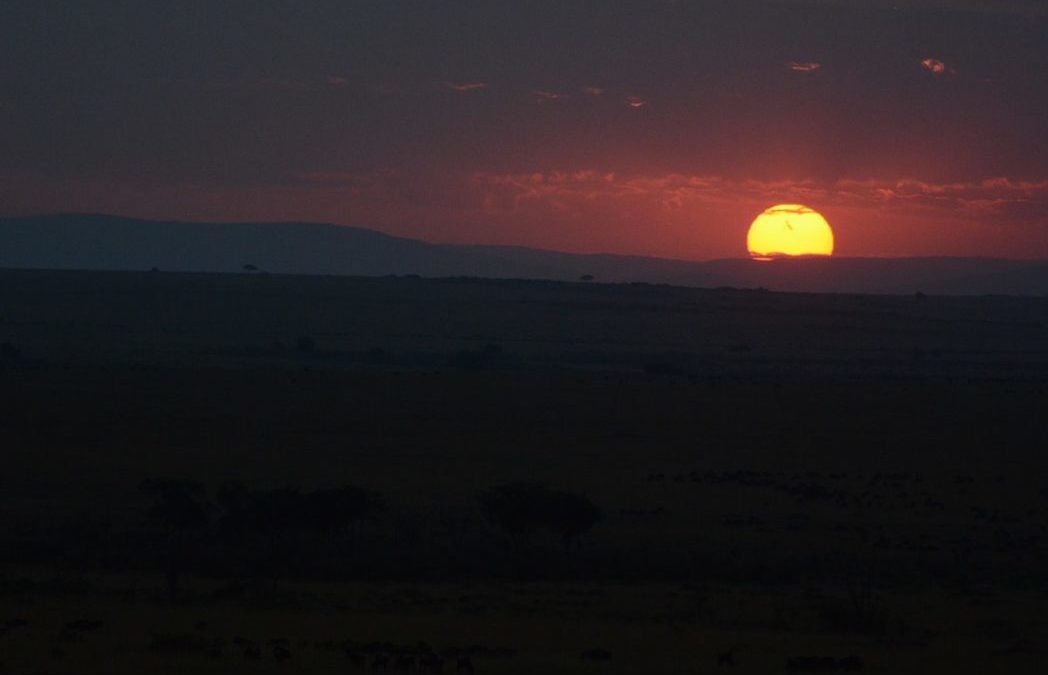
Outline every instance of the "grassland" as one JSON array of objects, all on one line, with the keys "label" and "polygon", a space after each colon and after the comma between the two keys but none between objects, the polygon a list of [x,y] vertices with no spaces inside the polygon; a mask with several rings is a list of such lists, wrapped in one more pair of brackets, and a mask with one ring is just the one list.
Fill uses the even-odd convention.
[{"label": "grassland", "polygon": [[[16,672],[348,672],[354,668],[346,653],[410,652],[421,640],[450,660],[469,652],[477,672],[693,673],[718,670],[718,657],[730,652],[737,672],[785,672],[790,657],[860,655],[867,672],[1030,672],[1048,649],[1043,607],[1048,599],[1048,429],[1041,418],[1048,402],[1048,299],[789,295],[754,291],[496,281],[8,271],[0,280],[0,415],[5,441],[0,518],[0,622],[23,618],[0,638],[0,666]],[[151,533],[139,484],[147,477],[180,477],[202,482],[212,497],[225,481],[308,490],[350,484],[381,494],[386,507],[354,532],[350,546],[313,536],[297,537],[279,580],[259,579],[241,551],[213,530],[200,537],[186,561],[187,582],[175,602],[164,596],[163,550]],[[489,486],[522,479],[590,496],[606,517],[573,549],[539,532],[518,550],[478,511],[476,495]],[[287,637],[291,658],[279,663],[264,640]],[[261,660],[245,659],[239,636],[262,648]],[[62,630],[80,619],[103,621],[94,631]],[[590,649],[611,652],[610,660],[580,658]]]}]

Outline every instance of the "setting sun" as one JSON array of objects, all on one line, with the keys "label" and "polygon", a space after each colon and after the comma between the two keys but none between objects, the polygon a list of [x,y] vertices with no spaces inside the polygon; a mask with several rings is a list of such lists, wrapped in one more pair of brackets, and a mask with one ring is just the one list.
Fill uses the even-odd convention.
[{"label": "setting sun", "polygon": [[767,260],[784,256],[813,255],[832,255],[834,247],[834,240],[832,230],[824,217],[814,210],[806,206],[795,204],[781,204],[769,208],[756,217],[750,226],[747,237],[747,245],[749,253],[754,259]]}]

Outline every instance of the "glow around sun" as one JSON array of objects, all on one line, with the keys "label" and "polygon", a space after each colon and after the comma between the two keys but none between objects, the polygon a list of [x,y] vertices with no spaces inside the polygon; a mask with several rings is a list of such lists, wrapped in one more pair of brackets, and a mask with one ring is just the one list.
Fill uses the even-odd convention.
[{"label": "glow around sun", "polygon": [[752,223],[747,234],[747,247],[752,258],[759,260],[770,260],[778,257],[808,255],[816,255],[827,256],[832,255],[834,247],[833,233],[826,219],[816,211],[804,205],[792,204],[781,204],[766,209]]}]

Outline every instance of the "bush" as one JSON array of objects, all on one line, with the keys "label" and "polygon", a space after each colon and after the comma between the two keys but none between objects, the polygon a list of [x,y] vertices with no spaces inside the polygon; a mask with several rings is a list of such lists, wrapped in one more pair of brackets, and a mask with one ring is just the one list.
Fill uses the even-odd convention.
[{"label": "bush", "polygon": [[509,536],[515,547],[519,547],[530,534],[538,530],[545,530],[560,536],[566,549],[574,541],[587,533],[604,515],[586,496],[565,492],[555,491],[538,484],[516,482],[493,487],[481,494],[478,499],[482,512],[487,520],[500,528]]}]

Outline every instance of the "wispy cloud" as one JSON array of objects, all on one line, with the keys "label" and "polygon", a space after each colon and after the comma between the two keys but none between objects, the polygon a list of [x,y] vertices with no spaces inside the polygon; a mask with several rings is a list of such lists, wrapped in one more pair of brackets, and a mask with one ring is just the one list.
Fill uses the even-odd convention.
[{"label": "wispy cloud", "polygon": [[924,59],[920,62],[923,69],[936,77],[951,76],[956,74],[956,71],[941,60],[929,57]]},{"label": "wispy cloud", "polygon": [[643,107],[647,105],[647,101],[644,99],[637,96],[628,96],[625,102],[628,107],[637,109]]},{"label": "wispy cloud", "polygon": [[447,88],[453,91],[463,93],[477,91],[487,88],[487,83],[483,82],[455,83],[455,82],[446,81],[442,84]]},{"label": "wispy cloud", "polygon": [[566,94],[548,90],[536,90],[534,93],[540,103],[546,102],[550,102],[567,98]]},{"label": "wispy cloud", "polygon": [[802,62],[790,61],[785,64],[788,69],[794,72],[801,73],[813,73],[817,71],[821,68],[821,64],[817,62]]},{"label": "wispy cloud", "polygon": [[598,86],[589,85],[581,87],[580,91],[584,94],[591,96],[600,96],[605,93],[605,89]]},{"label": "wispy cloud", "polygon": [[615,202],[630,200],[645,202],[674,211],[694,205],[733,206],[740,204],[801,203],[823,206],[834,205],[855,208],[939,211],[1000,218],[1048,217],[1048,181],[1020,181],[1002,177],[970,182],[935,183],[913,180],[843,180],[832,182],[805,180],[762,181],[729,179],[715,176],[668,174],[656,176],[622,176],[614,173],[590,171],[511,174],[477,174],[473,176],[474,185],[488,192],[487,202],[503,209],[519,207],[528,202],[556,202],[562,206],[574,204],[580,208],[598,201]]}]

